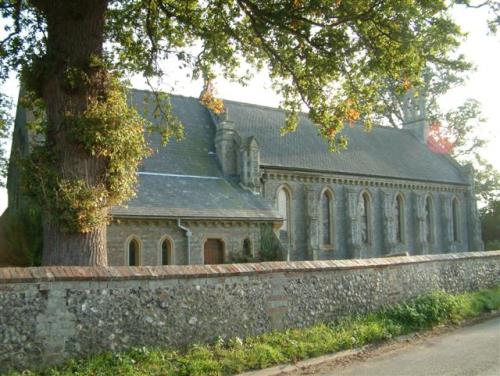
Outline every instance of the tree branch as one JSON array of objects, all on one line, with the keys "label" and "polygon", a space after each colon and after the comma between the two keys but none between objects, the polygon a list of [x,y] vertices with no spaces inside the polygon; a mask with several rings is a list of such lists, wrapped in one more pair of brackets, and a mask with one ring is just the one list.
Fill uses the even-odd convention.
[{"label": "tree branch", "polygon": [[250,19],[252,28],[256,36],[258,37],[262,44],[262,46],[268,53],[272,61],[273,59],[279,62],[284,70],[289,73],[298,90],[297,90],[302,100],[305,104],[309,106],[309,101],[305,95],[304,97],[303,90],[299,78],[296,73],[279,54],[265,39],[259,31],[258,31],[254,15],[251,10],[247,8],[244,0],[237,0],[237,1],[241,8]]}]

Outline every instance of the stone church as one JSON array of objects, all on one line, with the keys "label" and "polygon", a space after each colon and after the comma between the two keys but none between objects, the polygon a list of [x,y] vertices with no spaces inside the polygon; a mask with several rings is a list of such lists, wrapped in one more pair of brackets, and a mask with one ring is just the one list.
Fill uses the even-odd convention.
[{"label": "stone church", "polygon": [[[281,136],[279,130],[285,119],[284,111],[273,108],[224,100],[226,113],[219,117],[212,114],[194,98],[172,95],[171,100],[174,113],[185,125],[185,139],[161,147],[160,135],[149,135],[150,144],[158,152],[143,161],[138,173],[137,196],[122,206],[112,208],[112,219],[108,228],[108,262],[112,265],[216,264],[259,256],[270,244],[279,246],[279,258],[287,260],[310,260],[378,257],[405,252],[413,254],[477,251],[483,248],[474,194],[473,171],[469,166],[462,166],[448,156],[430,151],[427,142],[427,124],[421,107],[409,100],[402,129],[374,126],[371,132],[364,132],[361,126],[347,127],[343,130],[350,140],[348,150],[332,154],[306,115],[301,116],[298,131]],[[142,113],[151,113],[143,108],[148,92],[135,90],[131,94],[134,106]],[[18,109],[15,137],[27,137],[23,127],[23,113]]]}]

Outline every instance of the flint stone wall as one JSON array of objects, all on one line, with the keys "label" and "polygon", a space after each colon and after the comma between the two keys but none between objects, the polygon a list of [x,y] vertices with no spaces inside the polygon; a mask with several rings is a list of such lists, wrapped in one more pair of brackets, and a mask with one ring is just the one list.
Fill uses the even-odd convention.
[{"label": "flint stone wall", "polygon": [[354,260],[328,261],[278,262],[269,263],[197,266],[83,268],[79,267],[0,268],[0,371],[12,368],[36,367],[60,362],[70,357],[86,356],[108,350],[119,351],[135,346],[180,346],[192,343],[209,342],[218,337],[243,337],[281,328],[306,326],[322,321],[327,321],[355,312],[364,312],[427,292],[439,289],[454,293],[495,286],[500,283],[500,251]]}]

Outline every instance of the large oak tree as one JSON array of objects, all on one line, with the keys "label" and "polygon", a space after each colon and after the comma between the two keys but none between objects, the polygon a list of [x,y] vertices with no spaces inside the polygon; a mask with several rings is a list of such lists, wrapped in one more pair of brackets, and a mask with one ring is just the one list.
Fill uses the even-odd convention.
[{"label": "large oak tree", "polygon": [[[450,2],[438,0],[181,0],[0,0],[0,12],[8,24],[0,47],[1,75],[13,69],[20,72],[25,94],[23,102],[36,116],[30,127],[41,135],[30,156],[24,163],[25,188],[39,203],[44,212],[44,264],[106,265],[106,226],[109,208],[133,195],[137,164],[148,153],[142,130],[149,125],[127,104],[126,93],[121,78],[125,74],[143,74],[146,78],[161,77],[161,61],[174,62],[209,82],[217,73],[232,79],[245,79],[238,74],[243,61],[256,69],[267,67],[274,89],[283,96],[282,107],[288,112],[284,130],[296,128],[298,112],[306,107],[320,134],[328,140],[332,150],[344,147],[348,144],[341,132],[344,123],[360,120],[369,128],[382,89],[388,79],[398,83],[396,90],[402,92],[419,83],[420,72],[427,62],[444,60],[458,43],[460,31],[447,12]],[[179,134],[182,126],[171,116],[168,100],[157,95],[163,138]]]}]

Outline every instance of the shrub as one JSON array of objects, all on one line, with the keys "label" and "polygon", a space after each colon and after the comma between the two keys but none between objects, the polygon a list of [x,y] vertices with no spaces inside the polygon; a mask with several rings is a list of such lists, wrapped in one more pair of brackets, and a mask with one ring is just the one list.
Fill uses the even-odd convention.
[{"label": "shrub", "polygon": [[490,240],[492,241],[487,241],[485,244],[485,250],[488,251],[500,250],[500,240]]},{"label": "shrub", "polygon": [[276,261],[282,259],[282,246],[280,242],[274,233],[271,226],[262,226],[261,231],[260,247],[259,258],[260,261]]},{"label": "shrub", "polygon": [[39,266],[41,263],[43,240],[41,217],[40,211],[34,207],[12,211],[8,208],[0,218],[0,266]]},{"label": "shrub", "polygon": [[432,293],[420,296],[415,299],[383,309],[380,314],[382,318],[386,318],[400,325],[408,331],[413,330],[419,330],[438,325],[447,321],[456,322],[462,318],[460,312],[461,307],[459,298],[445,293],[441,291],[437,291]]},{"label": "shrub", "polygon": [[255,257],[251,255],[246,255],[242,253],[244,252],[234,252],[236,253],[231,253],[228,258],[227,263],[252,263],[259,262],[259,258]]}]

